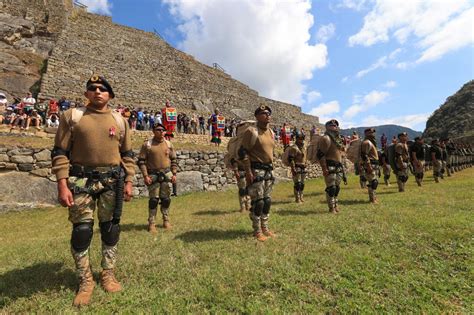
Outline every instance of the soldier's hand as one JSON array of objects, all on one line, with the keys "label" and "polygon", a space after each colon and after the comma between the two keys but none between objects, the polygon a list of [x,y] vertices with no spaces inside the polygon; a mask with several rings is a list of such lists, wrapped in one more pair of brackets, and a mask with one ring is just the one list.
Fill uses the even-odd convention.
[{"label": "soldier's hand", "polygon": [[254,179],[254,177],[252,173],[251,172],[247,172],[249,173],[246,173],[246,182],[247,186],[249,186],[253,183]]},{"label": "soldier's hand", "polygon": [[129,182],[125,182],[124,193],[124,201],[130,201],[132,197],[132,182],[128,181]]},{"label": "soldier's hand", "polygon": [[67,181],[66,179],[62,179],[58,181],[58,200],[61,205],[65,207],[70,207],[74,205],[74,200],[72,192],[70,190],[67,185]]},{"label": "soldier's hand", "polygon": [[171,180],[172,184],[175,184],[176,182],[176,175],[172,175]]},{"label": "soldier's hand", "polygon": [[151,177],[147,175],[147,176],[144,177],[145,186],[146,185],[148,186],[152,184],[152,179]]},{"label": "soldier's hand", "polygon": [[237,181],[240,180],[240,175],[238,171],[236,171],[235,170],[234,175]]}]

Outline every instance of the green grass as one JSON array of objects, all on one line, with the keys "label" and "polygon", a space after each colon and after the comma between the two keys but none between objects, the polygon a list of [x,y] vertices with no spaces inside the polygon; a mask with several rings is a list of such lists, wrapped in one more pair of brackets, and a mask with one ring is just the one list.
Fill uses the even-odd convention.
[{"label": "green grass", "polygon": [[[236,190],[219,193],[197,193],[174,198],[171,207],[172,231],[160,231],[155,237],[146,232],[147,199],[136,200],[126,205],[124,212],[117,274],[124,287],[123,293],[108,294],[96,286],[91,305],[82,310],[95,313],[188,313],[467,313],[473,313],[473,203],[474,169],[468,169],[436,184],[429,175],[423,188],[416,187],[411,176],[405,194],[398,193],[395,186],[378,188],[379,205],[368,205],[366,192],[357,187],[357,178],[350,177],[349,185],[343,187],[340,197],[341,213],[336,215],[327,213],[322,179],[309,181],[306,186],[306,204],[298,206],[292,202],[292,183],[282,183],[275,187],[270,224],[279,236],[264,243],[257,243],[250,235],[251,230],[249,216],[237,212]],[[9,212],[0,216],[0,313],[49,312],[76,312],[71,305],[76,283],[69,247],[70,225],[64,207],[23,212]],[[99,270],[99,232],[96,225],[91,254],[96,278]]]}]

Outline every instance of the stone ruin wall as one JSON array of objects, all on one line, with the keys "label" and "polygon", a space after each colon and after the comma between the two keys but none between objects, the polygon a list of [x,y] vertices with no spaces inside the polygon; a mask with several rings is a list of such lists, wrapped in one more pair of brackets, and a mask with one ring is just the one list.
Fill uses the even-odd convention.
[{"label": "stone ruin wall", "polygon": [[[0,189],[5,193],[0,200],[0,212],[11,209],[33,208],[42,205],[55,205],[57,198],[55,176],[51,174],[51,148],[0,147]],[[216,151],[183,150],[177,150],[178,173],[177,180],[178,194],[196,191],[219,191],[237,187],[233,172],[224,167],[224,153]],[[148,191],[143,181],[143,177],[137,166],[133,184],[133,193],[135,197],[148,197]],[[291,174],[288,168],[283,166],[280,159],[276,158],[274,163],[275,169],[274,174],[277,181],[291,181]],[[307,178],[316,178],[322,175],[321,169],[319,165],[309,165]],[[135,150],[136,156],[140,152]]]},{"label": "stone ruin wall", "polygon": [[314,124],[319,126],[317,117],[303,114],[300,107],[262,97],[254,90],[223,72],[198,62],[191,56],[175,49],[155,34],[116,24],[109,17],[73,10],[73,14],[69,16],[67,25],[59,37],[48,61],[47,70],[42,79],[40,97],[57,97],[64,96],[74,99],[83,99],[84,84],[93,73],[104,74],[111,83],[116,95],[115,104],[133,105],[154,109],[162,108],[167,98],[182,112],[190,112],[194,110],[206,115],[217,107],[228,117],[238,116],[245,119],[253,118],[253,112],[260,102],[268,103],[274,111],[274,120],[278,123],[289,121],[299,126],[309,127]]}]

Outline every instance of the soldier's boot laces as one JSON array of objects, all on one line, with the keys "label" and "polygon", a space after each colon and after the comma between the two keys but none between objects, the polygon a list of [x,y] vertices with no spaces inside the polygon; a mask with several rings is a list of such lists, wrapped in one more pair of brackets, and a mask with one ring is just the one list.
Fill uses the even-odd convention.
[{"label": "soldier's boot laces", "polygon": [[259,232],[254,232],[254,236],[256,239],[257,240],[263,242],[267,240],[267,238],[262,232],[258,231]]},{"label": "soldier's boot laces", "polygon": [[148,231],[153,234],[157,233],[157,229],[155,223],[150,222],[148,226]]},{"label": "soldier's boot laces", "polygon": [[276,237],[276,234],[272,232],[272,231],[267,228],[262,228],[262,232],[264,236],[269,237]]},{"label": "soldier's boot laces", "polygon": [[105,291],[109,292],[110,293],[118,292],[122,290],[122,287],[115,277],[113,269],[105,269],[101,272],[100,276],[100,280],[101,284]]},{"label": "soldier's boot laces", "polygon": [[171,229],[172,227],[172,226],[168,219],[167,219],[163,221],[163,228],[166,229]]},{"label": "soldier's boot laces", "polygon": [[95,283],[94,282],[92,273],[90,269],[86,273],[86,274],[81,276],[79,282],[79,286],[75,297],[73,301],[73,306],[79,307],[83,305],[88,305],[90,302],[94,287],[95,287]]}]

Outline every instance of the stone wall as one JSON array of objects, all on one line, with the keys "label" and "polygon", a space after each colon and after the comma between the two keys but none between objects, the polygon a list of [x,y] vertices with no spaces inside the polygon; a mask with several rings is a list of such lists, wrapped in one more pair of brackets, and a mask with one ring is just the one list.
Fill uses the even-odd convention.
[{"label": "stone wall", "polygon": [[[235,179],[232,171],[225,168],[224,161],[224,153],[216,151],[204,152],[184,150],[177,150],[178,166],[178,193],[194,191],[215,191],[224,190],[235,185]],[[2,147],[0,150],[0,173],[11,172],[20,172],[44,178],[50,181],[55,181],[55,177],[51,174],[51,160],[50,156],[51,152],[49,148],[20,148],[14,147],[10,148]],[[283,166],[280,159],[276,159],[274,164],[275,169],[274,173],[277,181],[291,180],[291,175],[287,167]],[[134,195],[139,196],[147,196],[147,191],[143,182],[143,178],[137,167],[137,174],[134,179]],[[308,178],[315,178],[321,176],[321,170],[319,165],[311,165],[308,169]],[[23,183],[27,188],[29,183]],[[138,150],[134,153],[138,154]]]},{"label": "stone wall", "polygon": [[224,72],[198,62],[191,56],[175,49],[155,34],[115,24],[109,17],[73,10],[73,14],[69,16],[67,25],[59,37],[48,61],[47,70],[42,79],[40,97],[55,97],[66,96],[72,99],[83,98],[84,83],[94,73],[104,74],[110,81],[116,94],[115,104],[140,106],[151,109],[162,108],[167,98],[182,112],[196,111],[207,114],[217,107],[228,117],[238,116],[244,119],[252,118],[255,108],[262,102],[270,105],[274,111],[274,120],[278,123],[289,121],[299,126],[309,127],[314,124],[318,125],[318,117],[301,113],[301,108],[294,105],[272,100],[259,96],[257,92]]}]

